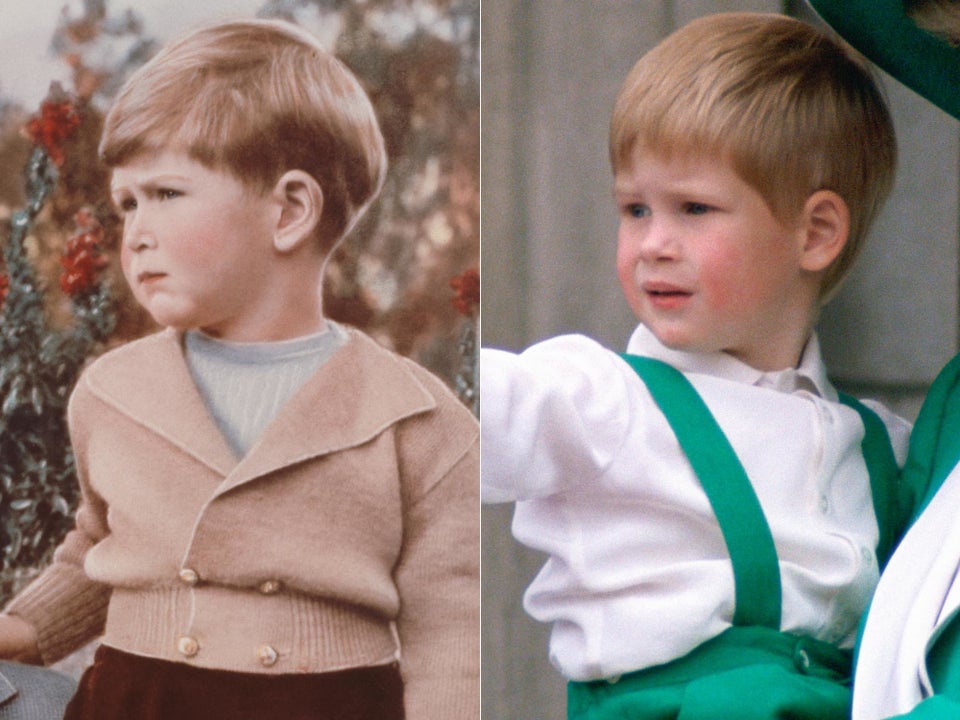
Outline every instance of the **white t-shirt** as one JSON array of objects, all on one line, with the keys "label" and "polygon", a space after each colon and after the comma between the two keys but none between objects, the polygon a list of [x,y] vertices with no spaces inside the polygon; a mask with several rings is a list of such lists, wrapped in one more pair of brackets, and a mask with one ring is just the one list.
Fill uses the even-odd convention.
[{"label": "white t-shirt", "polygon": [[184,353],[192,376],[212,416],[238,458],[244,457],[286,403],[302,386],[347,340],[346,330],[329,320],[321,332],[289,340],[251,343],[226,341],[211,337],[199,331],[188,331],[184,337]]}]

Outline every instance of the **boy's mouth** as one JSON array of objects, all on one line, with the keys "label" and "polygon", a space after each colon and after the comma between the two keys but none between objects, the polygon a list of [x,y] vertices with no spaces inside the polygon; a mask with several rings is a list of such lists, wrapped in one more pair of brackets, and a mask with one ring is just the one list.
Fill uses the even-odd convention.
[{"label": "boy's mouth", "polygon": [[692,296],[692,292],[671,284],[656,282],[651,282],[642,284],[642,290],[656,307],[671,308],[676,307]]},{"label": "boy's mouth", "polygon": [[144,271],[137,274],[136,278],[138,283],[143,284],[148,284],[165,276],[165,273]]},{"label": "boy's mouth", "polygon": [[642,290],[649,295],[656,296],[688,296],[693,293],[680,287],[671,284],[659,282],[648,282],[642,284]]}]

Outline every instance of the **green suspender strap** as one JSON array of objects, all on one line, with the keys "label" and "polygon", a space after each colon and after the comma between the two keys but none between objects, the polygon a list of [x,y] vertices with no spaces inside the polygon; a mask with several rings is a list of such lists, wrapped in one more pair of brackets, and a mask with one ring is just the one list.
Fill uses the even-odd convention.
[{"label": "green suspender strap", "polygon": [[[568,719],[573,720],[715,720],[734,717],[740,720],[772,720],[779,717],[797,720],[847,720],[850,712],[851,653],[819,640],[780,632],[781,590],[778,560],[771,533],[752,485],[732,447],[698,393],[681,372],[657,360],[626,355],[622,356],[639,375],[666,418],[710,500],[732,560],[736,602],[732,627],[677,660],[626,675],[616,681],[571,682],[568,686]],[[892,516],[889,500],[896,475],[896,466],[882,420],[852,399],[848,403],[860,412],[868,432],[863,445],[879,512]],[[891,531],[881,530],[881,545],[892,544]]]},{"label": "green suspender strap", "polygon": [[752,485],[728,440],[700,396],[683,374],[668,364],[646,357],[623,355],[625,359],[644,381],[654,400],[663,412],[702,485],[718,521],[732,561],[735,583],[736,601],[733,622],[734,626],[761,626],[779,629],[781,616],[781,588],[778,559],[772,535]]},{"label": "green suspender strap", "polygon": [[865,430],[865,434],[861,446],[871,483],[872,498],[879,529],[879,540],[877,548],[878,564],[882,570],[906,525],[907,513],[897,495],[898,487],[899,469],[886,427],[878,415],[853,397],[840,392],[840,402],[860,413]]}]

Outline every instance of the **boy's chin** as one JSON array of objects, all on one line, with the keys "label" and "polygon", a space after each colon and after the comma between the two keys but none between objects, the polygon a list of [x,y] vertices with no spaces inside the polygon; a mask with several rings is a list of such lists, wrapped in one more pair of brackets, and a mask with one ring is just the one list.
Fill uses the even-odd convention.
[{"label": "boy's chin", "polygon": [[199,324],[189,318],[185,318],[176,314],[161,312],[155,312],[147,308],[148,313],[156,325],[178,331],[184,331],[199,329]]},{"label": "boy's chin", "polygon": [[698,343],[693,339],[686,335],[673,332],[666,332],[663,330],[644,323],[660,343],[668,349],[681,352],[708,352],[713,349],[704,347],[702,343]]},{"label": "boy's chin", "polygon": [[651,329],[652,333],[663,346],[672,351],[687,353],[704,354],[725,353],[734,355],[716,341],[693,338],[686,335],[679,335],[675,333],[664,333]]}]

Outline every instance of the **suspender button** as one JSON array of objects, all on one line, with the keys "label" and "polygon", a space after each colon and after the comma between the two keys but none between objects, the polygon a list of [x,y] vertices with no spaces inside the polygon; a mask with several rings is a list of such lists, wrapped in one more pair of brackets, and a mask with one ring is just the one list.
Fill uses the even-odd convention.
[{"label": "suspender button", "polygon": [[811,668],[811,660],[808,651],[801,647],[795,652],[794,659],[795,665],[802,673],[806,674]]}]

